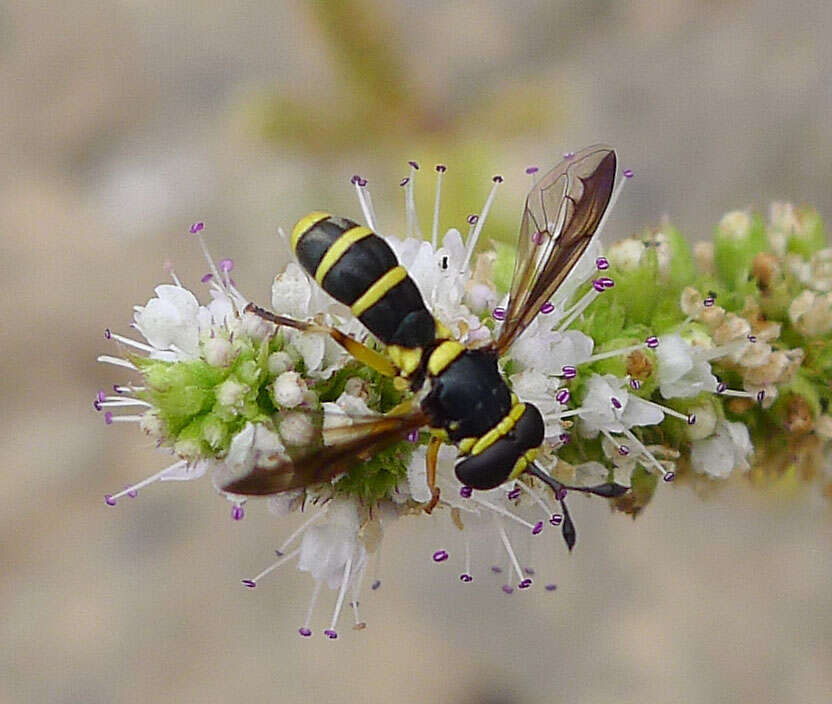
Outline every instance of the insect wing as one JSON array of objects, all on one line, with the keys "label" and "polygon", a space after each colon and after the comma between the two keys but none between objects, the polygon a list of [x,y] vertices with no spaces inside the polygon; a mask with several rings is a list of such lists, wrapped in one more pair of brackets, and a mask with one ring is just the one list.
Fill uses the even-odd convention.
[{"label": "insect wing", "polygon": [[319,446],[292,459],[280,459],[276,466],[265,467],[256,466],[244,476],[236,478],[222,488],[225,492],[244,495],[269,495],[328,481],[359,463],[367,460],[384,448],[402,439],[403,434],[425,425],[428,420],[428,416],[419,410],[406,415],[363,418],[352,424],[322,430],[323,447]]},{"label": "insect wing", "polygon": [[528,194],[521,223],[515,267],[504,325],[495,346],[499,355],[505,354],[513,343],[532,321],[539,311],[561,285],[586,249],[598,227],[612,195],[617,162],[614,150],[601,144],[587,148],[564,160],[539,180]]}]

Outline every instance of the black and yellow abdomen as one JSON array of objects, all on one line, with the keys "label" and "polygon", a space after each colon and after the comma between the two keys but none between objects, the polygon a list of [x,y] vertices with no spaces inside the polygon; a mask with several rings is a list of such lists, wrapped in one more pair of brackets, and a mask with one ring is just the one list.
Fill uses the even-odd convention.
[{"label": "black and yellow abdomen", "polygon": [[340,302],[350,307],[354,315],[384,344],[412,348],[423,347],[433,342],[436,336],[436,322],[426,307],[417,287],[386,242],[367,228],[345,218],[336,217],[324,212],[314,212],[301,219],[292,231],[291,244],[299,262],[327,293]]}]

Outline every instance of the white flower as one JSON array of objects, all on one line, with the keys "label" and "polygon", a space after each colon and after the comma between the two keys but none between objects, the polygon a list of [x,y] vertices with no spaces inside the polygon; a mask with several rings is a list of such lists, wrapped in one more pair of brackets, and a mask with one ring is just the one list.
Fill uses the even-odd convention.
[{"label": "white flower", "polygon": [[587,392],[578,414],[580,421],[579,429],[582,436],[593,438],[600,432],[621,433],[633,426],[651,425],[660,423],[664,417],[663,412],[658,408],[627,392],[625,388],[627,381],[612,375],[603,375],[593,374],[586,383]]},{"label": "white flower", "polygon": [[594,345],[593,339],[581,332],[572,330],[561,332],[549,329],[551,321],[547,322],[543,316],[538,316],[523,333],[511,349],[510,357],[527,369],[531,368],[546,374],[559,374],[564,366],[578,366],[591,356]]},{"label": "white flower", "polygon": [[697,349],[676,333],[662,336],[660,345],[655,350],[658,363],[657,376],[661,393],[664,398],[696,396],[703,391],[715,392],[718,384],[716,377],[711,373],[710,363],[697,355]]},{"label": "white flower", "polygon": [[309,527],[303,536],[298,564],[298,569],[309,573],[316,581],[324,583],[332,590],[340,587],[345,577],[347,567],[349,563],[348,583],[363,569],[366,559],[366,550],[358,538],[359,518],[355,502],[347,499],[337,499],[332,502],[327,510],[325,523]]},{"label": "white flower", "polygon": [[155,287],[157,297],[150,299],[145,306],[137,306],[134,316],[134,325],[154,348],[160,351],[172,350],[178,353],[184,358],[195,358],[199,353],[199,323],[197,317],[199,304],[195,296],[185,288],[168,284]]},{"label": "white flower", "polygon": [[739,422],[731,422],[720,420],[717,425],[715,434],[709,438],[693,441],[691,448],[691,464],[695,471],[719,478],[727,477],[733,470],[738,469],[744,471],[749,468],[748,458],[753,449],[747,427]]},{"label": "white flower", "polygon": [[644,242],[640,239],[631,237],[619,241],[615,243],[607,250],[606,255],[611,264],[618,269],[625,271],[631,271],[636,269],[639,265],[644,254],[645,250]]}]

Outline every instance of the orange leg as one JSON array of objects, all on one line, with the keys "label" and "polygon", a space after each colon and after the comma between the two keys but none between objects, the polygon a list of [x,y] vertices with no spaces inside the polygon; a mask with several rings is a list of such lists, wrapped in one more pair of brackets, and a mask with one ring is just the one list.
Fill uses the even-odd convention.
[{"label": "orange leg", "polygon": [[431,514],[438,502],[440,495],[440,491],[436,484],[436,473],[438,461],[438,455],[442,442],[438,437],[433,436],[429,443],[426,454],[427,478],[428,485],[432,492],[432,497],[429,503],[424,509],[426,513]]}]

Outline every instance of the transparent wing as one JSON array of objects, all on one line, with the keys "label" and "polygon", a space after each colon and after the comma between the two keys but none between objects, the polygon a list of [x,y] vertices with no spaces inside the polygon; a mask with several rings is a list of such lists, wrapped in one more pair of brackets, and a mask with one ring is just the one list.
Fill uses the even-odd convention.
[{"label": "transparent wing", "polygon": [[602,218],[612,195],[617,162],[614,150],[602,145],[593,145],[564,160],[537,182],[527,197],[520,228],[517,255],[505,321],[495,346],[499,355],[505,354],[513,343],[539,312],[541,306],[551,298],[586,249]]},{"label": "transparent wing", "polygon": [[322,430],[322,443],[290,459],[281,459],[275,467],[255,467],[246,475],[235,479],[223,487],[224,491],[236,494],[251,495],[268,495],[328,481],[359,463],[366,461],[382,449],[402,439],[403,435],[426,424],[429,418],[420,409],[404,415],[386,416],[363,418],[352,424]]}]

